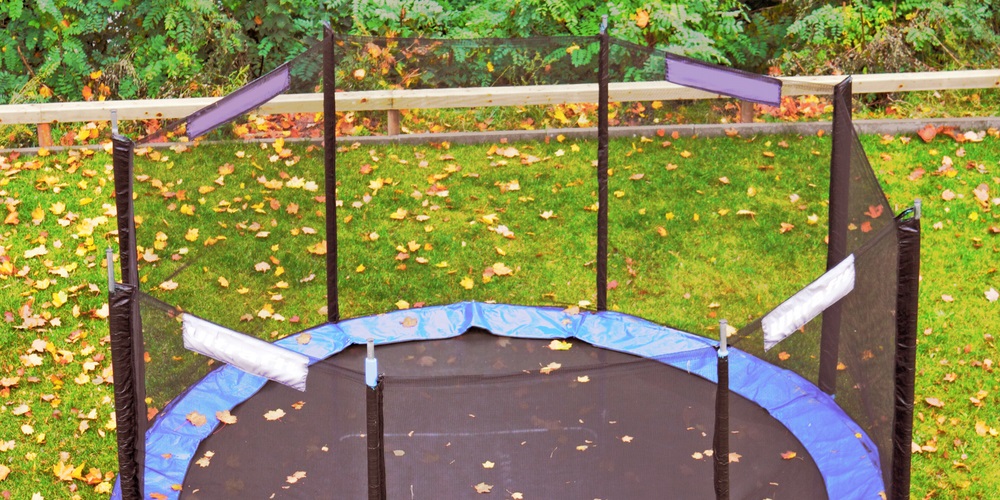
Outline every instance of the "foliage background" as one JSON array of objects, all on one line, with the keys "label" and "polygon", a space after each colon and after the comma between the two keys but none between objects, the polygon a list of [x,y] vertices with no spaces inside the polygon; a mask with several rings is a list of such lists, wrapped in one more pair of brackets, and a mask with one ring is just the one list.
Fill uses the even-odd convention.
[{"label": "foliage background", "polygon": [[0,4],[0,30],[7,35],[0,42],[0,103],[222,95],[302,51],[320,33],[322,22],[328,19],[340,33],[354,34],[443,37],[513,37],[597,33],[601,15],[609,15],[611,36],[764,73],[798,74],[900,71],[996,67],[1000,48],[1000,8],[992,3],[969,0],[926,2],[919,0],[878,0],[848,3],[814,0],[763,1],[757,0],[680,0],[663,2],[634,0],[168,0],[6,0]]}]

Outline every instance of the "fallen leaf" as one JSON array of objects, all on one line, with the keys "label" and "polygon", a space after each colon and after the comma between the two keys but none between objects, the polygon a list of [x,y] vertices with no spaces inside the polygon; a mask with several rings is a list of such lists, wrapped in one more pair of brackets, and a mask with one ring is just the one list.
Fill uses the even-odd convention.
[{"label": "fallen leaf", "polygon": [[474,486],[475,492],[482,494],[490,493],[494,485],[489,485],[483,482],[481,482]]},{"label": "fallen leaf", "polygon": [[787,451],[780,454],[780,455],[783,459],[788,460],[794,459],[797,455],[796,452],[792,451]]},{"label": "fallen leaf", "polygon": [[414,327],[418,324],[418,320],[414,317],[405,317],[403,321],[401,323],[403,327],[409,328]]},{"label": "fallen leaf", "polygon": [[992,287],[990,289],[984,292],[986,298],[990,303],[997,301],[1000,297],[1000,293]]},{"label": "fallen leaf", "polygon": [[561,364],[556,362],[552,362],[540,369],[540,374],[551,374],[552,372],[561,368]]},{"label": "fallen leaf", "polygon": [[205,415],[201,414],[196,411],[192,411],[186,415],[186,420],[190,422],[193,426],[199,427],[207,423],[207,419]]},{"label": "fallen leaf", "polygon": [[221,422],[229,425],[236,424],[238,420],[236,416],[231,414],[229,410],[223,411],[217,411],[215,414],[216,418]]},{"label": "fallen leaf", "polygon": [[466,276],[460,282],[460,286],[468,290],[473,288],[474,284],[474,280],[470,277]]},{"label": "fallen leaf", "polygon": [[279,408],[280,409],[270,410],[264,414],[264,418],[269,421],[277,420],[285,416],[285,412]]},{"label": "fallen leaf", "polygon": [[929,398],[925,398],[925,401],[928,405],[939,408],[943,408],[945,403],[941,402],[938,398],[931,397],[927,397]]},{"label": "fallen leaf", "polygon": [[572,343],[564,341],[557,339],[553,339],[548,346],[549,349],[557,351],[564,351],[568,350],[572,347]]},{"label": "fallen leaf", "polygon": [[296,471],[290,476],[285,477],[288,484],[293,484],[297,482],[297,481],[306,477],[306,471]]},{"label": "fallen leaf", "polygon": [[482,463],[483,468],[488,469],[492,469],[493,467],[494,469],[495,463],[491,461],[484,461],[486,462]]}]

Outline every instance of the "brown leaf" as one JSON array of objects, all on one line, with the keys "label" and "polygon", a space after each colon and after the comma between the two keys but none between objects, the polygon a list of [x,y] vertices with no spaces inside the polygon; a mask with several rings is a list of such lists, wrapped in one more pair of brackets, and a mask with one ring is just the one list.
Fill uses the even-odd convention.
[{"label": "brown leaf", "polygon": [[931,124],[927,124],[921,129],[917,131],[917,135],[926,143],[929,143],[937,135],[938,131],[937,127]]},{"label": "brown leaf", "polygon": [[231,414],[229,410],[223,411],[217,411],[215,414],[216,418],[222,423],[231,425],[237,423],[237,417]]},{"label": "brown leaf", "polygon": [[186,415],[186,420],[190,422],[193,426],[199,427],[207,423],[207,419],[205,415],[201,414],[196,411],[193,411]]},{"label": "brown leaf", "polygon": [[925,401],[928,405],[939,408],[943,408],[944,407],[944,403],[937,398],[931,397],[927,397],[929,398],[925,398]]},{"label": "brown leaf", "polygon": [[476,492],[482,494],[490,493],[494,485],[490,485],[483,482],[481,482],[473,486]]}]

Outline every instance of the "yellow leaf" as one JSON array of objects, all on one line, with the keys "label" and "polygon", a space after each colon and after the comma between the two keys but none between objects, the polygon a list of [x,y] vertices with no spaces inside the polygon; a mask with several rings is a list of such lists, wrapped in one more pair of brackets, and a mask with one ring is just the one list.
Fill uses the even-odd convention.
[{"label": "yellow leaf", "polygon": [[366,268],[363,264],[356,266],[356,271],[357,273],[361,273],[365,271],[366,269]]},{"label": "yellow leaf", "polygon": [[415,327],[418,323],[418,322],[417,318],[408,316],[404,318],[404,319],[401,323],[403,327],[410,328]]},{"label": "yellow leaf", "polygon": [[402,208],[397,208],[397,210],[389,216],[392,219],[397,220],[401,220],[405,219],[408,213],[408,211]]},{"label": "yellow leaf", "polygon": [[11,471],[11,469],[5,465],[1,464],[0,465],[0,481],[4,481],[7,477]]},{"label": "yellow leaf", "polygon": [[53,293],[53,300],[52,300],[54,307],[59,307],[65,304],[68,299],[67,295],[65,291],[61,291]]},{"label": "yellow leaf", "polygon": [[548,346],[549,349],[559,351],[564,351],[568,350],[572,347],[572,343],[557,339],[553,339]]},{"label": "yellow leaf", "polygon": [[474,284],[474,280],[470,277],[466,276],[468,277],[464,277],[460,282],[460,285],[464,288],[468,290],[473,288]]},{"label": "yellow leaf", "polygon": [[62,202],[56,202],[50,206],[50,211],[55,215],[60,215],[66,210],[66,205]]},{"label": "yellow leaf", "polygon": [[481,482],[473,486],[476,492],[481,494],[485,494],[490,493],[494,485],[490,485],[483,482]]},{"label": "yellow leaf", "polygon": [[229,281],[224,277],[220,276],[218,279],[218,283],[219,283],[221,287],[225,288],[229,287]]},{"label": "yellow leaf", "polygon": [[406,301],[401,299],[395,303],[395,306],[400,310],[410,309],[410,304]]},{"label": "yellow leaf", "polygon": [[483,468],[487,469],[491,469],[494,468],[495,464],[494,462],[488,460],[482,463]]},{"label": "yellow leaf", "polygon": [[40,224],[44,219],[45,213],[43,209],[39,206],[31,211],[32,222],[36,225]]},{"label": "yellow leaf", "polygon": [[189,228],[186,233],[184,237],[187,241],[194,242],[199,238],[199,228]]}]

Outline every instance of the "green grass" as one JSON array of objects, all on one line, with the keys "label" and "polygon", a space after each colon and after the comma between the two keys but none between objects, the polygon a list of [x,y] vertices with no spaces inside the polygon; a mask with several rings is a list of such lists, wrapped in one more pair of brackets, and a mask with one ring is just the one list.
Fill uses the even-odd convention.
[{"label": "green grass", "polygon": [[[539,161],[523,166],[519,156],[488,155],[490,145],[454,146],[446,150],[428,146],[343,147],[338,155],[341,309],[347,317],[395,309],[397,302],[438,304],[470,299],[557,306],[595,300],[595,255],[596,145],[592,141],[510,144]],[[609,279],[618,285],[608,293],[611,308],[708,335],[721,317],[738,327],[763,314],[823,271],[829,136],[726,138],[680,138],[663,147],[664,138],[613,140]],[[105,298],[104,247],[114,244],[114,218],[99,219],[113,202],[107,154],[85,158],[20,158],[0,170],[0,197],[17,212],[18,222],[0,226],[0,266],[9,261],[15,271],[0,270],[0,312],[11,314],[0,323],[0,377],[19,378],[0,397],[0,443],[14,440],[14,448],[0,452],[0,462],[13,470],[0,486],[20,499],[38,491],[47,498],[104,497],[82,479],[58,480],[53,467],[60,464],[115,471],[114,432],[103,430],[113,410],[111,385],[92,380],[110,365],[106,321],[100,317]],[[139,270],[145,289],[164,300],[219,323],[266,338],[286,335],[325,320],[325,257],[308,251],[323,241],[322,150],[290,145],[292,156],[271,161],[276,150],[232,143],[143,156],[137,160],[137,213],[142,215],[138,243],[151,252]],[[895,212],[909,205],[915,196],[925,199],[915,441],[929,450],[914,456],[914,498],[988,498],[1000,485],[994,458],[998,440],[988,427],[1000,428],[994,397],[999,389],[992,368],[1000,302],[989,303],[983,291],[999,287],[1000,237],[988,230],[999,223],[996,205],[977,207],[972,190],[985,182],[992,198],[1000,196],[1000,139],[964,144],[964,157],[955,153],[959,145],[942,138],[930,144],[869,136],[862,138]],[[40,366],[24,366],[36,338],[74,354],[71,362],[42,350]],[[25,304],[45,325],[19,330]],[[955,160],[956,175],[933,176],[945,154]],[[484,271],[501,262],[513,273],[484,279]],[[27,258],[25,252],[44,244],[48,254]],[[929,172],[914,181],[907,177],[918,167]],[[945,188],[959,195],[949,202],[941,198]],[[90,382],[73,381],[89,367]],[[45,215],[35,224],[31,212],[40,207]],[[489,229],[507,226],[513,239]],[[401,208],[407,213],[400,221],[389,216]],[[57,292],[66,292],[66,304],[53,299]],[[428,193],[433,183],[448,196]],[[986,426],[985,437],[977,434],[977,421]],[[937,398],[943,406],[930,406],[925,398]],[[500,189],[516,180],[519,190]],[[781,234],[782,222],[796,227]],[[319,190],[303,189],[310,180]],[[265,272],[253,267],[267,261]]]}]

